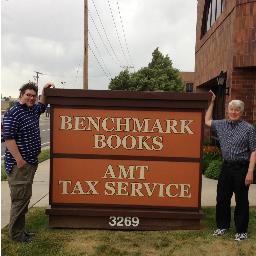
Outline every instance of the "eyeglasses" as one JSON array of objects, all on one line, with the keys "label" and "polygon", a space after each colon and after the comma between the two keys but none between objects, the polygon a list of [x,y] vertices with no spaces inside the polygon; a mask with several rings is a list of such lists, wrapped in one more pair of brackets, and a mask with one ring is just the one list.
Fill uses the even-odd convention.
[{"label": "eyeglasses", "polygon": [[36,98],[38,96],[35,94],[30,94],[29,93],[25,94],[27,97],[32,98]]}]

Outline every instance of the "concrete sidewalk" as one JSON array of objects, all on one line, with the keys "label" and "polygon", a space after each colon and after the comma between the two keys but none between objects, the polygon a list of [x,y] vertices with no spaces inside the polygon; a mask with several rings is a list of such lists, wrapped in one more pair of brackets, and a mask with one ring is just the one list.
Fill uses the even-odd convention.
[{"label": "concrete sidewalk", "polygon": [[[34,179],[33,187],[33,191],[31,201],[29,207],[48,207],[49,203],[49,189],[50,159],[39,164],[39,166]],[[216,191],[217,181],[213,180],[203,177],[202,180],[202,193],[201,202],[202,206],[215,206],[216,198]],[[2,181],[1,184],[1,228],[5,227],[9,223],[10,201],[10,193],[7,181]],[[252,184],[250,188],[249,194],[250,206],[256,206],[256,184]],[[232,205],[234,205],[234,195],[232,201]]]}]

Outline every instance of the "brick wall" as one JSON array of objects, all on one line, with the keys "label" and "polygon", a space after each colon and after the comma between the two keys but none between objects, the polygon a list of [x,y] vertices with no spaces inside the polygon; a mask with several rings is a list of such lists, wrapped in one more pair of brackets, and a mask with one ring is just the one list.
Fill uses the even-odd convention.
[{"label": "brick wall", "polygon": [[183,72],[185,71],[181,72],[180,73],[181,78],[184,83],[193,83],[194,85],[194,80],[195,72]]},{"label": "brick wall", "polygon": [[234,52],[233,63],[234,67],[256,67],[256,1],[240,1],[236,8],[236,14],[234,30]]},{"label": "brick wall", "polygon": [[205,0],[198,0],[197,15],[197,19],[195,59],[195,86],[201,85],[217,77],[221,71],[227,72],[227,77],[226,86],[230,88],[229,96],[226,96],[226,105],[229,100],[234,99],[240,99],[245,101],[245,119],[250,122],[256,122],[256,0],[226,0],[226,4],[223,12],[203,37],[201,33]]},{"label": "brick wall", "polygon": [[245,104],[244,119],[251,123],[256,122],[256,68],[252,69],[235,69],[232,73],[231,83],[232,85],[230,89],[231,99],[239,99],[245,102]]},{"label": "brick wall", "polygon": [[219,75],[220,72],[222,71],[230,73],[232,69],[233,47],[233,29],[235,17],[235,12],[234,12],[236,3],[234,0],[230,0],[226,1],[226,4],[223,12],[216,21],[203,37],[201,37],[201,32],[203,15],[204,7],[205,0],[198,0],[197,16],[197,26],[195,62],[195,85],[197,86],[206,82]]}]

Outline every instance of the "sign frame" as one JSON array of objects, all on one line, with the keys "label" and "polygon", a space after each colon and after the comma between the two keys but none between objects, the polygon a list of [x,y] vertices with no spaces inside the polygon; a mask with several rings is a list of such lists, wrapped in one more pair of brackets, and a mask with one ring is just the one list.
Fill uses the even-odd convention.
[{"label": "sign frame", "polygon": [[[49,215],[49,226],[53,227],[101,229],[128,230],[160,230],[183,229],[200,229],[200,221],[203,215],[201,207],[201,195],[202,179],[201,175],[202,157],[202,145],[204,133],[204,121],[205,109],[207,108],[209,96],[207,93],[184,93],[162,92],[140,92],[118,91],[92,90],[64,89],[45,89],[46,103],[51,105],[50,126],[50,173],[49,206],[46,210],[46,214]],[[201,118],[200,157],[195,158],[181,157],[153,157],[153,161],[184,162],[194,162],[199,163],[199,171],[198,204],[196,207],[154,206],[145,205],[89,204],[79,203],[75,204],[65,203],[55,203],[53,200],[53,189],[54,159],[61,158],[84,159],[86,156],[82,154],[71,154],[53,153],[53,146],[54,137],[53,130],[53,123],[54,112],[56,108],[85,109],[93,109],[151,111],[200,112]],[[147,156],[131,156],[113,155],[104,156],[95,154],[90,156],[91,159],[141,160],[150,161],[151,158]]]}]

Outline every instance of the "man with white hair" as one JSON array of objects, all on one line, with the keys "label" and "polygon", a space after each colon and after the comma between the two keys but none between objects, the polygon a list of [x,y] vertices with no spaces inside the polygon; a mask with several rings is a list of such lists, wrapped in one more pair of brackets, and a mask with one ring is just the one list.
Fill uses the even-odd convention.
[{"label": "man with white hair", "polygon": [[212,120],[212,116],[214,104],[216,96],[211,90],[210,92],[212,96],[210,104],[205,115],[205,124],[213,129],[216,133],[219,140],[223,158],[223,163],[218,181],[217,190],[216,218],[217,228],[212,235],[219,236],[224,235],[230,226],[231,212],[231,200],[233,193],[235,194],[236,206],[235,205],[234,220],[236,229],[235,240],[240,241],[247,238],[247,233],[249,218],[249,208],[248,193],[249,187],[253,182],[253,173],[256,161],[256,133],[255,129],[252,125],[241,119],[244,109],[244,103],[240,100],[233,100],[228,103],[228,119],[218,120]]}]

